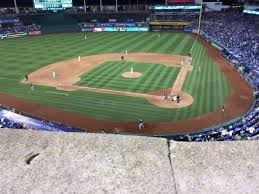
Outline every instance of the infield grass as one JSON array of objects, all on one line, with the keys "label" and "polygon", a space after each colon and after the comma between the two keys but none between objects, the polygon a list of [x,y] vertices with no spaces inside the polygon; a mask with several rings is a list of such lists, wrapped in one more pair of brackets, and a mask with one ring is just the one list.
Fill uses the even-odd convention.
[{"label": "infield grass", "polygon": [[[141,93],[145,93],[158,90],[170,88],[172,87],[181,68],[169,67],[164,65],[158,64],[143,63],[115,61],[111,61],[100,65],[89,72],[81,76],[81,80],[75,84],[77,85],[95,88],[109,89],[112,90],[134,92]],[[142,76],[134,79],[122,77],[121,74],[125,72],[130,72],[132,67],[134,72],[142,73]]]},{"label": "infield grass", "polygon": [[[222,106],[230,94],[230,90],[229,85],[224,76],[215,63],[208,56],[204,47],[197,43],[193,51],[193,71],[188,73],[182,90],[192,95],[194,99],[194,103],[190,106],[180,109],[165,109],[154,106],[144,99],[131,97],[78,91],[74,92],[66,92],[70,96],[64,96],[54,93],[59,92],[55,88],[36,86],[34,94],[30,94],[28,85],[21,84],[20,81],[24,76],[44,66],[60,61],[81,56],[96,54],[113,53],[125,53],[125,49],[129,52],[162,53],[181,55],[188,55],[194,41],[188,34],[180,33],[160,33],[160,38],[157,38],[157,33],[149,32],[138,33],[130,32],[112,33],[86,33],[87,39],[84,40],[85,33],[50,35],[34,37],[30,37],[0,41],[0,52],[1,56],[0,65],[0,93],[5,93],[30,101],[82,115],[95,118],[114,121],[134,121],[141,116],[146,121],[166,121],[187,119],[216,110]],[[164,75],[158,70],[154,71],[161,80]],[[197,70],[200,65],[201,71]]]}]

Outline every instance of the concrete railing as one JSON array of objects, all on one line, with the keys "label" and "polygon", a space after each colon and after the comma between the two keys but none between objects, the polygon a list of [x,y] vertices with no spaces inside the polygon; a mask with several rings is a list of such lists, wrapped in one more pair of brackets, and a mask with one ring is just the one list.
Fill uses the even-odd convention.
[{"label": "concrete railing", "polygon": [[0,129],[0,193],[7,193],[129,193],[184,193],[245,193],[254,194],[259,193],[259,154],[259,141],[219,142],[197,143],[181,143],[159,138],[97,134],[67,133],[51,133],[39,131],[31,131],[4,129]]}]

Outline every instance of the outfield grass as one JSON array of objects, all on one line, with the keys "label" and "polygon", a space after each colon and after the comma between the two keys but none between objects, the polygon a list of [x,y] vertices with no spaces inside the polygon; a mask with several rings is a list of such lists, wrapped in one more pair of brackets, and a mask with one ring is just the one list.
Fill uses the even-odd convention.
[{"label": "outfield grass", "polygon": [[[75,84],[77,85],[95,88],[109,89],[112,90],[134,92],[141,93],[145,93],[158,90],[165,89],[172,87],[175,81],[180,70],[180,68],[170,67],[164,65],[158,64],[143,63],[115,61],[111,61],[100,65],[85,74],[82,75],[80,81]],[[134,79],[122,77],[121,74],[125,72],[130,72],[131,67],[136,72],[142,73],[142,76]]]},{"label": "outfield grass", "polygon": [[[68,96],[64,96],[49,92],[53,91],[57,92],[55,88],[43,87],[37,86],[34,94],[30,94],[28,85],[20,84],[19,81],[27,74],[49,64],[66,59],[75,58],[80,55],[81,56],[96,54],[125,52],[126,48],[130,52],[170,53],[180,55],[187,55],[192,47],[194,41],[189,35],[182,33],[162,33],[159,39],[156,33],[146,32],[140,33],[126,32],[120,33],[87,33],[87,40],[84,40],[84,34],[83,33],[29,37],[24,38],[0,41],[0,51],[1,55],[0,66],[0,92],[5,93],[38,103],[76,113],[78,114],[101,119],[117,121],[135,121],[139,116],[143,117],[146,121],[160,121],[179,120],[191,118],[214,110],[219,108],[223,105],[230,93],[229,85],[221,71],[208,56],[203,46],[197,43],[193,51],[193,62],[194,70],[188,73],[187,77],[184,83],[183,90],[194,97],[194,102],[191,106],[180,109],[165,109],[156,107],[147,102],[145,99],[88,92],[65,92],[71,94]],[[201,71],[197,71],[200,65]],[[162,72],[159,76],[163,77]]]}]

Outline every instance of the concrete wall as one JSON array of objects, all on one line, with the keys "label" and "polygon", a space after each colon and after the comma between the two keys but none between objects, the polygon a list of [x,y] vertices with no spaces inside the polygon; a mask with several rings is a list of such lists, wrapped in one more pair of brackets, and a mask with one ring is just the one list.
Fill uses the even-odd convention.
[{"label": "concrete wall", "polygon": [[[215,193],[259,193],[259,141],[244,142],[186,143],[170,142],[165,139],[116,135],[56,133],[4,129],[0,129],[0,193],[124,193]],[[30,164],[25,163],[31,159]]]}]

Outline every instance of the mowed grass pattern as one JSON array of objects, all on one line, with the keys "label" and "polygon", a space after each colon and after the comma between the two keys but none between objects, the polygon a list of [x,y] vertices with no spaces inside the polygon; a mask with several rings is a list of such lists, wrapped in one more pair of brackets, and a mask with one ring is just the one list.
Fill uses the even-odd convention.
[{"label": "mowed grass pattern", "polygon": [[[58,95],[55,88],[36,86],[34,94],[29,94],[29,85],[20,84],[19,81],[27,74],[49,64],[63,60],[87,55],[109,53],[125,53],[126,48],[130,52],[139,52],[164,53],[182,55],[188,55],[194,41],[189,35],[182,33],[161,33],[160,38],[157,38],[157,33],[147,32],[140,33],[128,32],[122,33],[86,33],[87,39],[84,39],[85,34],[81,33],[32,37],[0,41],[0,51],[1,55],[0,66],[0,92],[15,96],[26,100],[78,114],[100,119],[115,121],[135,121],[140,116],[148,122],[168,121],[188,119],[194,117],[204,114],[222,107],[227,98],[230,94],[230,89],[228,83],[219,69],[207,55],[206,51],[202,45],[196,44],[193,53],[193,62],[194,70],[188,74],[183,89],[194,97],[194,102],[191,106],[180,109],[165,109],[156,107],[152,105],[144,99],[130,97],[78,91],[74,92],[67,92],[69,96]],[[159,74],[163,78],[163,71]],[[199,66],[202,71],[197,71]],[[51,94],[48,92],[56,92]]]},{"label": "mowed grass pattern", "polygon": [[[100,65],[89,72],[81,76],[81,80],[75,85],[78,85],[88,87],[106,89],[124,91],[141,93],[145,93],[158,90],[170,88],[172,87],[180,70],[180,68],[169,67],[164,65],[159,64],[141,63],[117,61],[111,61]],[[126,78],[121,76],[123,73],[131,71],[131,67],[134,70],[132,71],[142,73],[142,77],[131,79],[133,78]]]}]

